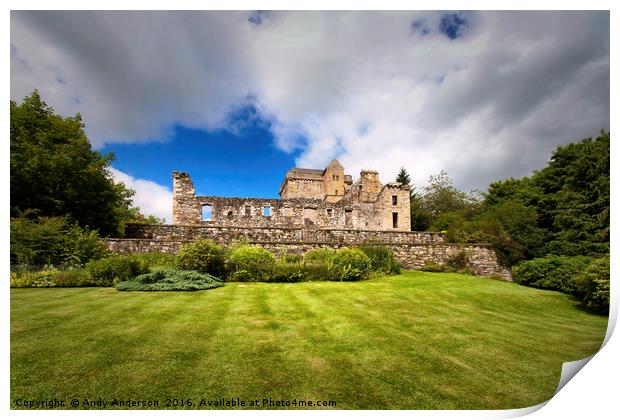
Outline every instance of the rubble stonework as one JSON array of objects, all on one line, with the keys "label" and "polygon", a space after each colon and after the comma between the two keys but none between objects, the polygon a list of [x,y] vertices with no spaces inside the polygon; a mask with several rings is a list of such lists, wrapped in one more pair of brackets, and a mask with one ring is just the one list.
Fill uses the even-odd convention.
[{"label": "rubble stonework", "polygon": [[108,248],[115,253],[160,252],[177,253],[182,244],[198,239],[211,239],[223,245],[229,245],[237,240],[259,245],[276,253],[300,254],[314,248],[325,247],[336,249],[346,246],[371,242],[388,245],[404,268],[418,268],[429,263],[444,264],[452,257],[462,252],[466,254],[470,266],[476,274],[484,276],[497,276],[511,281],[511,273],[499,264],[495,251],[487,244],[462,244],[446,243],[444,234],[437,232],[411,232],[410,227],[410,199],[409,186],[398,183],[381,184],[377,171],[363,170],[355,183],[338,161],[332,160],[324,170],[295,168],[288,171],[281,186],[279,199],[202,196],[195,196],[195,188],[188,173],[173,171],[173,225],[126,224],[125,238],[106,239]]},{"label": "rubble stonework", "polygon": [[[213,226],[263,227],[291,227],[338,228],[365,230],[410,231],[410,211],[409,186],[398,183],[381,184],[377,171],[362,171],[358,181],[353,182],[351,175],[345,175],[342,165],[334,159],[324,170],[295,168],[288,171],[280,188],[280,199],[275,199],[204,196],[196,196],[193,183],[188,173],[173,171],[173,224]],[[203,207],[208,207],[209,217],[204,217]]]},{"label": "rubble stonework", "polygon": [[314,248],[325,247],[336,249],[346,246],[371,242],[384,244],[392,249],[397,260],[407,269],[419,268],[428,263],[444,264],[452,257],[462,252],[466,254],[470,266],[476,274],[484,276],[498,276],[507,280],[511,280],[510,272],[499,264],[495,252],[489,244],[462,244],[446,243],[444,234],[437,232],[366,231],[349,229],[265,228],[257,228],[224,226],[127,224],[126,229],[127,238],[107,239],[107,247],[114,252],[124,254],[147,252],[159,252],[176,253],[182,244],[198,239],[211,239],[223,245],[229,245],[236,241],[244,241],[261,246],[278,254],[284,251],[289,254],[300,254]]}]

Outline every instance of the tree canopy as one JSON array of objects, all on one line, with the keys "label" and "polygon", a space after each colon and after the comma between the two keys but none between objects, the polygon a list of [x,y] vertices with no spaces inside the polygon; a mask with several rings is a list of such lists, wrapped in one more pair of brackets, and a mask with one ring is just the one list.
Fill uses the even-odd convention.
[{"label": "tree canopy", "polygon": [[99,231],[101,235],[119,234],[122,229],[123,221],[136,216],[136,209],[131,209],[133,191],[121,183],[114,182],[108,169],[114,154],[103,154],[93,150],[85,134],[81,116],[65,117],[55,114],[53,109],[44,102],[36,90],[31,95],[25,98],[21,104],[11,101],[10,108],[10,190],[11,196],[10,211],[12,217],[29,216],[67,217],[70,222]]},{"label": "tree canopy", "polygon": [[481,201],[475,194],[459,191],[445,172],[430,177],[428,185],[421,194],[413,194],[411,200],[412,230],[433,230],[446,231],[449,240],[457,242],[486,242],[494,244],[504,262],[509,266],[525,259],[540,257],[550,254],[564,256],[589,255],[603,255],[609,252],[610,206],[610,134],[603,131],[596,139],[586,138],[579,142],[558,147],[545,167],[529,176],[518,179],[511,178],[491,183]]}]

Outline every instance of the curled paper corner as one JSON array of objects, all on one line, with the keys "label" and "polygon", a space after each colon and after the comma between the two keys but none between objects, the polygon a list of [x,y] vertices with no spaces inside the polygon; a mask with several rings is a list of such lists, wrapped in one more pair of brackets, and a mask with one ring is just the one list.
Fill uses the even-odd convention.
[{"label": "curled paper corner", "polygon": [[527,415],[531,414],[537,411],[546,405],[548,401],[546,401],[539,404],[533,406],[516,409],[511,409],[503,410],[498,412],[498,418],[512,418],[523,417]]},{"label": "curled paper corner", "polygon": [[562,366],[562,370],[560,379],[558,385],[554,393],[554,397],[579,371],[595,356],[596,353],[592,355],[583,359],[578,360],[569,362],[564,362]]}]

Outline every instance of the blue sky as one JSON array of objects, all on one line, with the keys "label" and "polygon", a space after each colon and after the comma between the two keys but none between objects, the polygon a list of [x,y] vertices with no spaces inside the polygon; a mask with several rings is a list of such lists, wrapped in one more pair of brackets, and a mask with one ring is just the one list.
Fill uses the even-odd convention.
[{"label": "blue sky", "polygon": [[18,101],[37,88],[46,102],[62,115],[82,114],[89,139],[97,149],[116,153],[111,176],[136,191],[134,202],[146,213],[171,219],[171,171],[189,171],[200,194],[235,196],[276,197],[284,173],[293,166],[320,168],[336,158],[355,179],[361,169],[377,169],[383,182],[391,181],[404,165],[419,191],[431,176],[445,169],[461,190],[484,189],[494,180],[527,175],[544,165],[555,147],[610,129],[609,11],[345,11],[286,11],[268,12],[246,11],[12,11],[11,16],[11,99]]},{"label": "blue sky", "polygon": [[128,144],[112,144],[101,149],[102,153],[113,152],[116,157],[113,167],[135,178],[147,179],[172,188],[172,170],[188,171],[194,182],[197,194],[237,197],[251,196],[256,197],[277,198],[280,184],[287,170],[294,166],[296,156],[292,153],[286,153],[276,148],[270,131],[266,128],[253,126],[247,127],[235,133],[221,130],[210,132],[203,130],[186,128],[178,126],[166,142],[144,142]]}]

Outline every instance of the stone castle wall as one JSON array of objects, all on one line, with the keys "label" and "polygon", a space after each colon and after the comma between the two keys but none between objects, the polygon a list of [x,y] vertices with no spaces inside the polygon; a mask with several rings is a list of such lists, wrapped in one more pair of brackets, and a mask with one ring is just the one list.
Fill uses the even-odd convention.
[{"label": "stone castle wall", "polygon": [[127,238],[107,239],[107,247],[114,252],[124,254],[147,252],[161,252],[176,253],[182,244],[200,238],[211,239],[226,246],[237,240],[244,240],[268,249],[277,254],[285,250],[290,254],[300,254],[314,248],[327,247],[337,249],[345,246],[372,241],[384,244],[392,249],[398,261],[407,269],[419,268],[428,263],[444,264],[452,257],[462,252],[466,254],[472,268],[477,275],[486,276],[498,275],[510,281],[511,276],[509,271],[498,263],[497,257],[492,247],[486,244],[462,244],[446,243],[443,234],[435,232],[364,231],[348,229],[265,228],[200,226],[190,225],[146,225],[128,224],[126,230]]},{"label": "stone castle wall", "polygon": [[305,227],[316,228],[339,228],[363,230],[410,231],[410,187],[399,183],[380,184],[377,171],[362,171],[360,179],[353,184],[350,176],[345,175],[341,165],[334,160],[324,171],[295,168],[288,172],[280,191],[281,199],[204,196],[196,196],[194,185],[188,173],[173,171],[173,225],[199,225],[203,226],[263,228]]}]

